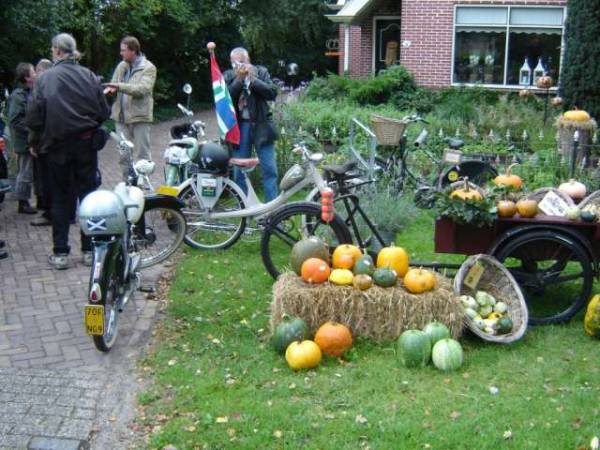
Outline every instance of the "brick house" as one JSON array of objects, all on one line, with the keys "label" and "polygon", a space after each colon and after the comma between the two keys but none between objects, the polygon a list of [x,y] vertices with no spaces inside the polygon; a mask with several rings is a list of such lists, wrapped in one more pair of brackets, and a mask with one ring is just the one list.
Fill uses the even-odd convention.
[{"label": "brick house", "polygon": [[454,85],[479,85],[488,87],[509,89],[535,85],[535,78],[544,72],[558,80],[564,45],[564,23],[566,15],[566,0],[339,0],[330,7],[333,12],[326,17],[339,24],[339,74],[346,73],[354,77],[365,77],[377,72],[388,65],[400,63],[410,71],[421,86],[436,88]]}]

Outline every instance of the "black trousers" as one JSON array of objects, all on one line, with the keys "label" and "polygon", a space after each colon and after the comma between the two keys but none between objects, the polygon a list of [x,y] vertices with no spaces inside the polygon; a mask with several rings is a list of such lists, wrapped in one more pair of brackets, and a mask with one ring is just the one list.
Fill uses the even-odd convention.
[{"label": "black trousers", "polygon": [[[69,225],[73,209],[73,192],[81,200],[88,194],[96,189],[97,185],[96,176],[98,163],[97,158],[97,152],[91,149],[91,139],[74,139],[57,144],[50,148],[47,156],[51,202],[51,213],[53,240],[53,253],[58,254],[67,254],[71,251],[68,242]],[[91,239],[81,233],[81,251],[91,251]]]}]

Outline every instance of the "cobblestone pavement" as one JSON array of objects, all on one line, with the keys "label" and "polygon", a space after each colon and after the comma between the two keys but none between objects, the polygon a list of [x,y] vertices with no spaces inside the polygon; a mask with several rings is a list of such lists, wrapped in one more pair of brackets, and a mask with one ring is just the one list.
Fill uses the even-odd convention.
[{"label": "cobblestone pavement", "polygon": [[[143,347],[148,342],[157,312],[157,303],[138,291],[135,302],[130,302],[119,320],[119,339],[109,354],[98,352],[84,330],[81,320],[90,269],[82,265],[79,247],[79,230],[77,225],[71,226],[70,237],[72,248],[69,271],[55,271],[48,266],[47,256],[51,249],[50,227],[33,227],[28,224],[33,217],[16,213],[17,203],[8,195],[0,210],[0,239],[6,240],[10,258],[0,261],[0,449],[67,449],[88,448],[87,442],[93,436],[91,448],[124,448],[119,445],[100,443],[115,442],[115,437],[110,435],[116,424],[125,422],[131,418],[137,384],[134,377],[135,362]],[[99,154],[104,188],[112,188],[120,179],[115,146],[111,141]],[[168,131],[172,123],[166,122],[153,126],[153,157],[158,165],[152,181],[159,185],[162,175],[162,150],[169,139]],[[142,285],[154,284],[166,266],[159,266],[143,271]],[[213,112],[204,112],[198,116],[206,122],[209,137],[215,137],[217,130]]]}]

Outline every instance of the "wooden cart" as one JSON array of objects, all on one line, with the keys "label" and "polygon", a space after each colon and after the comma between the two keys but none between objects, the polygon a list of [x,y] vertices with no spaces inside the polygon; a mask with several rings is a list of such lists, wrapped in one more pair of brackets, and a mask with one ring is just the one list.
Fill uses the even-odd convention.
[{"label": "wooden cart", "polygon": [[[599,272],[598,260],[600,255],[600,228],[598,224],[571,220],[554,216],[538,216],[534,219],[516,218],[500,218],[491,226],[481,228],[466,224],[458,224],[447,218],[439,218],[435,224],[435,252],[470,255],[480,253],[486,253],[495,257],[507,267],[521,286],[529,308],[529,323],[534,324],[544,324],[564,322],[574,316],[587,302],[591,294],[594,278]],[[435,267],[452,267],[446,264],[426,264]]]}]

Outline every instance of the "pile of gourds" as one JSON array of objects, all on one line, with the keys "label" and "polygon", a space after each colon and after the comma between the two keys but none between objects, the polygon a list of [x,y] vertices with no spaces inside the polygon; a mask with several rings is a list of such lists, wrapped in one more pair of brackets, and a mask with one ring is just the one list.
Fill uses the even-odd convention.
[{"label": "pile of gourds", "polygon": [[489,293],[480,290],[475,293],[475,297],[467,295],[461,295],[459,299],[464,307],[465,315],[472,323],[476,327],[485,333],[491,335],[497,335],[507,334],[511,332],[513,328],[513,323],[508,314],[508,306],[505,302],[498,301]]},{"label": "pile of gourds", "polygon": [[340,357],[352,347],[353,339],[350,329],[346,325],[329,321],[322,324],[317,331],[313,339],[309,339],[308,327],[304,319],[284,317],[282,322],[276,327],[271,340],[273,348],[279,353],[284,355],[289,367],[295,370],[316,368],[320,363],[323,354],[333,357]]},{"label": "pile of gourds", "polygon": [[409,268],[409,255],[403,248],[391,245],[380,250],[374,262],[370,255],[351,244],[342,244],[335,248],[331,258],[331,267],[329,263],[329,248],[321,239],[313,236],[299,241],[293,246],[291,256],[291,268],[308,284],[319,284],[327,282],[339,286],[352,286],[362,291],[368,290],[374,285],[385,288],[397,286],[400,278],[403,286],[410,293],[417,294],[433,290],[438,282],[433,272],[419,268]]}]

